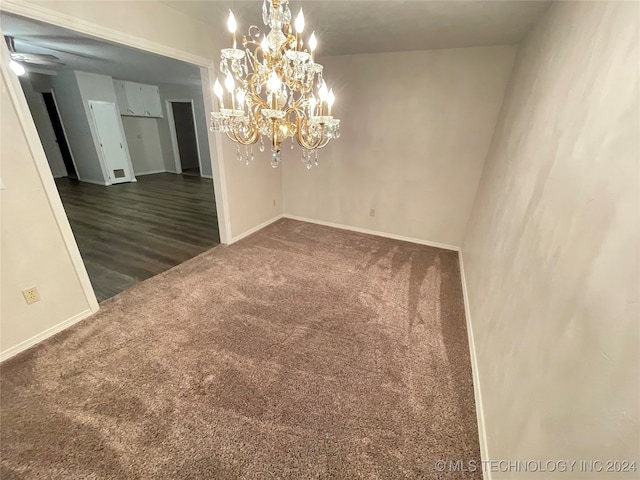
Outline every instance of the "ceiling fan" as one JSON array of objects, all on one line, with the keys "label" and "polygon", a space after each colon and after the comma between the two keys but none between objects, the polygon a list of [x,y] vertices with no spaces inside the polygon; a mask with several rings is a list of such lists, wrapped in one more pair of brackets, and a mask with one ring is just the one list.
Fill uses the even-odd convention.
[{"label": "ceiling fan", "polygon": [[46,66],[64,65],[64,62],[61,62],[57,56],[47,54],[27,53],[19,53],[15,51],[14,37],[10,36],[4,36],[10,53],[11,59],[15,61],[33,65]]}]

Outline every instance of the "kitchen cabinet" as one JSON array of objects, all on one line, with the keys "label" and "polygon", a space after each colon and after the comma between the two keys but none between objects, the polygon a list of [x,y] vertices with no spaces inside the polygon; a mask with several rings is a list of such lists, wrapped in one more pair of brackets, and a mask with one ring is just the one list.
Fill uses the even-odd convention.
[{"label": "kitchen cabinet", "polygon": [[163,118],[159,88],[155,86],[126,81],[114,80],[114,86],[121,115],[126,116],[150,117]]}]

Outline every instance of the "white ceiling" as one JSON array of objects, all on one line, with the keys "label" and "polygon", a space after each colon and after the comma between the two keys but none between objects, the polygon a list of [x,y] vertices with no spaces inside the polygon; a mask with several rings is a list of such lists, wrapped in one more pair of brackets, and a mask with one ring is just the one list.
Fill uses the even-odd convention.
[{"label": "white ceiling", "polygon": [[[512,44],[520,42],[535,22],[549,6],[549,1],[444,1],[354,0],[290,1],[294,17],[302,5],[307,23],[305,38],[314,30],[319,38],[318,55],[333,55]],[[16,49],[19,53],[40,53],[53,54],[66,64],[61,67],[46,67],[53,70],[79,70],[109,75],[115,78],[146,83],[165,83],[195,85],[200,83],[199,69],[187,63],[97,39],[58,27],[2,12],[0,16],[0,24],[4,34],[14,36]],[[261,1],[219,0],[215,1],[168,1],[160,2],[211,26],[216,32],[225,32],[229,7],[233,10],[242,33],[251,25],[257,25],[264,31],[261,15]]]},{"label": "white ceiling", "polygon": [[[305,38],[313,29],[319,37],[318,55],[334,55],[498,45],[519,43],[551,4],[547,1],[457,1],[343,0],[310,0],[300,1],[290,0],[290,6],[294,19],[300,7],[304,9],[307,25]],[[166,5],[205,23],[215,29],[226,30],[226,20],[230,7],[237,18],[240,32],[245,33],[250,25],[256,25],[265,31],[261,16],[262,0],[245,1],[228,0],[224,1],[162,1]]]},{"label": "white ceiling", "polygon": [[3,34],[15,37],[15,50],[20,53],[41,53],[55,55],[66,65],[55,67],[41,67],[47,70],[78,70],[108,75],[117,79],[156,84],[163,83],[168,84],[199,85],[201,81],[199,68],[187,63],[90,37],[55,26],[8,14],[1,12],[0,17],[0,24]]}]

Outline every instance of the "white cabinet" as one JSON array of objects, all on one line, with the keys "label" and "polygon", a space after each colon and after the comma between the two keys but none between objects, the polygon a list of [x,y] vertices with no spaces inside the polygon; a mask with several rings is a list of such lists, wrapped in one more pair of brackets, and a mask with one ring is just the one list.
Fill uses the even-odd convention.
[{"label": "white cabinet", "polygon": [[159,90],[157,86],[148,85],[125,81],[114,80],[114,85],[121,115],[126,116],[157,117],[163,117]]},{"label": "white cabinet", "polygon": [[156,117],[163,117],[161,103],[159,94],[159,90],[157,86],[147,85],[140,85],[140,95],[143,111],[147,116]]}]

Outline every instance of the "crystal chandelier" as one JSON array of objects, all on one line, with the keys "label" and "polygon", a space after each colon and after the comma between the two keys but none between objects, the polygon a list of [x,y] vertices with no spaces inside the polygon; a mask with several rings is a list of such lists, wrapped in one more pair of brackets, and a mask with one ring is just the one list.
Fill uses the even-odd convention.
[{"label": "crystal chandelier", "polygon": [[237,23],[231,11],[227,25],[232,37],[232,48],[221,49],[220,71],[224,77],[224,88],[217,78],[213,90],[218,99],[219,110],[211,114],[211,130],[224,133],[238,145],[237,156],[240,162],[243,158],[240,145],[245,145],[244,159],[248,163],[253,159],[253,144],[260,142],[260,151],[265,151],[264,137],[268,137],[272,152],[271,166],[276,168],[281,160],[281,149],[283,142],[290,137],[292,150],[294,139],[303,150],[302,159],[308,169],[317,164],[318,150],[326,146],[331,139],[340,137],[340,120],[332,117],[332,107],[335,99],[333,91],[329,90],[322,76],[323,67],[314,61],[314,53],[318,41],[312,32],[307,45],[303,44],[304,17],[301,9],[292,28],[289,0],[263,0],[263,21],[271,31],[260,39],[260,29],[254,25],[249,28],[248,36],[243,35],[239,49],[236,38]]}]

